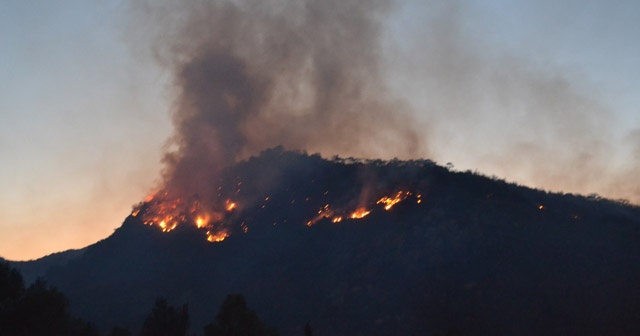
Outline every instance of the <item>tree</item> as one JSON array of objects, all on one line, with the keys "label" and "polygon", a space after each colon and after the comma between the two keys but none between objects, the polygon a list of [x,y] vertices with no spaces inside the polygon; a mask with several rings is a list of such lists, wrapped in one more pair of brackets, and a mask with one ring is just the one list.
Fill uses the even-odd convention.
[{"label": "tree", "polygon": [[21,274],[5,262],[1,262],[0,267],[0,330],[3,335],[83,335],[94,334],[95,329],[80,320],[73,319],[68,311],[69,303],[66,297],[54,287],[49,285],[42,279],[38,279],[26,289]]},{"label": "tree", "polygon": [[17,321],[16,311],[16,307],[25,290],[23,280],[21,274],[15,269],[11,268],[9,264],[3,261],[0,265],[0,328],[4,333],[11,334],[17,333],[19,327],[20,321]]},{"label": "tree", "polygon": [[109,336],[132,336],[132,334],[128,329],[120,327],[113,327],[110,331],[108,335]]},{"label": "tree", "polygon": [[243,295],[239,294],[230,294],[225,299],[221,306],[214,323],[209,324],[204,327],[204,336],[273,336],[278,334],[274,329],[266,327],[258,317],[256,313],[248,307]]},{"label": "tree", "polygon": [[5,304],[9,301],[16,301],[22,294],[24,290],[24,286],[23,279],[19,271],[13,268],[6,262],[0,262],[0,303],[5,303]]},{"label": "tree", "polygon": [[313,334],[312,329],[309,322],[308,321],[305,325],[304,330],[304,336],[312,336]]},{"label": "tree", "polygon": [[169,305],[164,298],[157,299],[150,315],[145,319],[140,336],[185,336],[189,325],[188,307],[185,303],[180,310]]},{"label": "tree", "polygon": [[69,303],[65,296],[55,288],[50,286],[42,279],[37,279],[32,285],[27,288],[17,307],[17,312],[20,319],[29,330],[29,335],[51,335],[55,330],[59,333],[68,332],[71,326],[71,318],[68,311]]}]

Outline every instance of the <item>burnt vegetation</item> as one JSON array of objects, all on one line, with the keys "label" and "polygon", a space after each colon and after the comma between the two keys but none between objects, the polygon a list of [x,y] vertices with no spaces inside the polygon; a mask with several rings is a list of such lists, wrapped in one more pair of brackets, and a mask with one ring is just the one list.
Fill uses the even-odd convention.
[{"label": "burnt vegetation", "polygon": [[[237,208],[225,214],[220,224],[230,233],[222,242],[210,243],[202,230],[187,222],[166,233],[132,215],[111,236],[67,258],[35,261],[39,267],[29,267],[30,263],[15,263],[29,280],[41,275],[69,298],[69,313],[82,318],[104,333],[114,326],[137,332],[149,313],[149,303],[163,296],[167,301],[153,308],[179,316],[187,307],[171,307],[166,302],[188,303],[188,327],[177,318],[179,330],[210,335],[272,335],[274,328],[284,335],[311,334],[324,335],[427,335],[466,334],[573,335],[598,334],[634,335],[640,332],[640,253],[640,209],[623,201],[611,201],[594,195],[584,196],[544,192],[473,173],[456,171],[427,160],[404,161],[361,160],[350,158],[324,159],[317,155],[274,148],[225,169],[217,181],[208,181],[213,199],[237,201]],[[367,216],[332,222],[338,214],[347,214],[361,206],[371,212]],[[400,192],[407,196],[388,209],[376,201]],[[229,325],[224,319],[225,311],[237,312]],[[245,332],[223,333],[231,326],[242,327]],[[220,313],[214,317],[210,308],[222,302]],[[226,295],[230,293],[243,293],[242,298]],[[255,311],[248,309],[245,298]]]}]

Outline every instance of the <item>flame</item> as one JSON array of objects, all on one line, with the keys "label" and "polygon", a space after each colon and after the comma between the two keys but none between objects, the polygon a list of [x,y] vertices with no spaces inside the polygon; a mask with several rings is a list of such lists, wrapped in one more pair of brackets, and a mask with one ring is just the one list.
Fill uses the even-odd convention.
[{"label": "flame", "polygon": [[[171,196],[167,191],[148,195],[145,200],[132,210],[131,215],[139,217],[145,225],[156,226],[163,232],[169,232],[175,230],[180,224],[190,224],[206,233],[206,239],[210,242],[220,242],[227,238],[231,233],[225,223],[228,223],[229,216],[237,217],[231,214],[237,212],[239,208],[238,202],[228,199],[217,206],[204,207],[197,196],[187,199]],[[305,223],[309,227],[324,219],[333,223],[340,223],[345,221],[362,219],[370,214],[372,202],[364,202],[354,210],[347,208],[340,208],[334,209],[327,203],[318,210],[313,218]],[[374,204],[380,205],[387,211],[391,210],[394,206],[410,197],[420,204],[423,199],[421,194],[414,194],[409,191],[398,191],[391,195],[382,197]],[[245,234],[249,231],[243,221],[239,226]],[[260,206],[264,209],[267,202],[271,201],[270,195],[263,198],[265,203]],[[306,196],[305,201],[310,202],[311,198]],[[290,204],[295,204],[297,200],[293,199]],[[328,195],[330,191],[325,191],[324,196]],[[238,182],[237,188],[243,183]],[[544,209],[541,204],[539,210]]]},{"label": "flame", "polygon": [[207,240],[211,242],[220,242],[229,236],[229,232],[221,228],[214,228],[215,225],[220,223],[224,218],[224,210],[231,212],[237,208],[237,203],[230,200],[226,201],[223,206],[219,207],[217,212],[213,209],[205,209],[197,197],[187,200],[180,198],[171,197],[165,192],[160,194],[155,194],[147,196],[146,201],[138,205],[132,212],[132,216],[140,216],[144,225],[156,226],[163,232],[169,232],[175,230],[180,224],[189,224],[193,225],[199,229],[206,229]]},{"label": "flame", "polygon": [[343,211],[335,211],[331,209],[329,204],[325,204],[323,207],[318,210],[316,215],[312,220],[307,221],[306,226],[310,227],[315,224],[319,221],[323,219],[330,219],[332,223],[339,223],[343,221],[347,218],[350,219],[361,219],[365,217],[371,213],[371,211],[363,207],[358,208],[354,211],[348,214]]},{"label": "flame", "polygon": [[204,217],[202,216],[198,216],[195,221],[197,228],[201,228],[205,227],[208,223],[209,219],[208,220],[208,216]]},{"label": "flame", "polygon": [[221,242],[229,236],[229,235],[226,231],[222,230],[224,231],[213,232],[209,231],[206,232],[207,236],[207,240],[210,242]]},{"label": "flame", "polygon": [[[404,200],[408,197],[411,196],[411,192],[398,191],[393,197],[389,197],[387,196],[383,197],[376,202],[376,204],[382,204],[384,205],[384,209],[388,211],[395,205],[400,202]],[[418,204],[420,203],[420,199],[421,195],[419,195],[418,199]]]},{"label": "flame", "polygon": [[230,212],[236,209],[237,208],[237,204],[236,203],[229,200],[227,200],[226,203],[226,211],[229,212]]},{"label": "flame", "polygon": [[330,218],[334,216],[334,211],[330,209],[330,205],[329,204],[325,204],[322,208],[317,211],[317,215],[312,219],[308,221],[306,225],[309,227],[313,225],[317,222],[325,218]]},{"label": "flame", "polygon": [[350,218],[353,219],[359,219],[363,218],[368,215],[372,212],[364,208],[360,208],[351,213]]}]

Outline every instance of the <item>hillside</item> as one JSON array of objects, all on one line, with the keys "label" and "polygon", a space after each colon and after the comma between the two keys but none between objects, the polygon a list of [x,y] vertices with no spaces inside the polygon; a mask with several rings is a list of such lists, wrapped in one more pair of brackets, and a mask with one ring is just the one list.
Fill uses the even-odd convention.
[{"label": "hillside", "polygon": [[142,216],[131,214],[110,237],[62,258],[37,261],[38,267],[29,262],[16,264],[30,278],[41,275],[67,295],[76,314],[104,329],[118,324],[136,330],[159,295],[176,304],[188,303],[192,319],[192,331],[199,333],[203,325],[211,321],[226,294],[241,293],[266,323],[277,328],[282,335],[301,335],[305,322],[310,321],[316,335],[443,335],[447,334],[560,335],[610,334],[627,335],[640,334],[640,208],[599,198],[547,193],[467,172],[453,172],[430,161],[366,161],[336,158],[332,160],[277,148],[229,167],[219,181],[207,182],[220,199],[232,200],[238,206],[224,215],[220,225],[228,236],[219,242],[210,243],[204,230],[184,223],[167,233],[143,222]]}]

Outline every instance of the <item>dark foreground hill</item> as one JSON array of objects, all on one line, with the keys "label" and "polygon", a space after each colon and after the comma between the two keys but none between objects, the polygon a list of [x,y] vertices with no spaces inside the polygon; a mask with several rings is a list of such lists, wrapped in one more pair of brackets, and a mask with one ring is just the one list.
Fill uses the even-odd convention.
[{"label": "dark foreground hill", "polygon": [[[600,198],[546,193],[465,172],[452,172],[429,161],[381,161],[333,160],[275,149],[230,168],[219,182],[220,196],[234,198],[241,206],[227,221],[232,234],[220,243],[209,243],[201,230],[185,224],[166,234],[131,215],[110,237],[56,261],[41,260],[38,267],[17,263],[29,279],[40,274],[69,297],[74,313],[104,329],[117,325],[138,329],[156,297],[162,296],[175,304],[188,303],[194,333],[200,333],[202,326],[212,320],[220,303],[228,293],[242,293],[261,318],[284,335],[301,335],[307,321],[318,335],[640,335],[640,209]],[[367,217],[332,223],[332,218],[362,206],[372,212]],[[405,198],[388,211],[375,200],[402,191]],[[326,219],[316,214],[328,204],[334,213]]]}]

